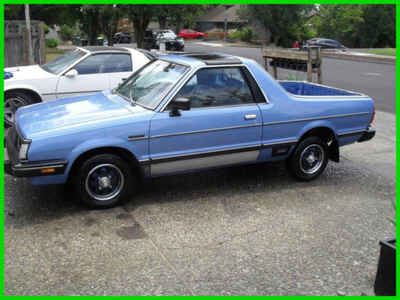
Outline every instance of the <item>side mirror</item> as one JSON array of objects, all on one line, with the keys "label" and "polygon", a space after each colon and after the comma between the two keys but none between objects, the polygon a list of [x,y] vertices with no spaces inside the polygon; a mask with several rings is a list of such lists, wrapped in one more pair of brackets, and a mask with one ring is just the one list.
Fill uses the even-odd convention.
[{"label": "side mirror", "polygon": [[71,78],[72,78],[78,75],[78,73],[76,69],[72,69],[70,70],[66,73],[65,74],[66,77]]},{"label": "side mirror", "polygon": [[180,97],[173,100],[172,105],[172,109],[170,112],[170,116],[174,117],[175,116],[179,116],[181,115],[180,110],[190,110],[191,103],[189,98]]}]

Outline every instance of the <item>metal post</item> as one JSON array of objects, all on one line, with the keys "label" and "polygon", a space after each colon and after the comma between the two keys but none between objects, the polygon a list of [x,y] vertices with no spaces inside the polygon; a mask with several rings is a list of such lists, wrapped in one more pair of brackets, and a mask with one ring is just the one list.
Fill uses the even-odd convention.
[{"label": "metal post", "polygon": [[227,16],[225,16],[224,19],[224,40],[226,43],[227,31]]},{"label": "metal post", "polygon": [[26,29],[27,47],[27,61],[29,65],[35,64],[34,63],[33,56],[32,43],[31,28],[30,17],[29,4],[25,4],[25,11]]}]

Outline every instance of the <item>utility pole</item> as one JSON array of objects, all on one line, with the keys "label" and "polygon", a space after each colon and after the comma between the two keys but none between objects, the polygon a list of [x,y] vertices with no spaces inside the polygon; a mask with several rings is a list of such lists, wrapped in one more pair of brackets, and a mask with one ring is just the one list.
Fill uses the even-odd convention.
[{"label": "utility pole", "polygon": [[227,22],[228,18],[227,15],[225,15],[224,20],[224,40],[226,43],[227,31]]},{"label": "utility pole", "polygon": [[34,64],[33,55],[32,45],[31,26],[30,19],[29,4],[25,4],[25,11],[26,29],[26,34],[28,46],[28,64],[30,65]]}]

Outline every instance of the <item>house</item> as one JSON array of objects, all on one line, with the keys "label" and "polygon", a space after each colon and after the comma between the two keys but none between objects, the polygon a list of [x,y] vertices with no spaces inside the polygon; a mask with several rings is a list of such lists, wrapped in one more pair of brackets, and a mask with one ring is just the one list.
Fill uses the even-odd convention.
[{"label": "house", "polygon": [[214,29],[220,29],[224,30],[225,22],[225,18],[227,22],[227,29],[235,29],[243,27],[248,24],[248,19],[241,19],[238,15],[238,10],[240,9],[240,5],[220,5],[210,9],[203,15],[196,20],[196,29],[203,32],[208,31]]}]

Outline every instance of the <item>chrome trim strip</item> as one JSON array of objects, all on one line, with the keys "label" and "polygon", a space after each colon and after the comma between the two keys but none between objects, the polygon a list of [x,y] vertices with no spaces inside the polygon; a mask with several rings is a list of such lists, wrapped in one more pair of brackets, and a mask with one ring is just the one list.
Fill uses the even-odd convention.
[{"label": "chrome trim strip", "polygon": [[344,114],[327,116],[317,117],[308,118],[291,120],[285,121],[280,121],[264,123],[263,126],[291,123],[308,121],[317,120],[328,119],[332,118],[347,117],[355,116],[364,115],[370,114],[370,112],[359,112],[361,113],[356,113]]},{"label": "chrome trim strip", "polygon": [[44,169],[51,168],[55,168],[53,169],[65,167],[65,165],[64,164],[60,165],[62,164],[58,165],[46,165],[35,167],[22,167],[18,165],[13,166],[12,168],[13,170],[24,171],[31,171]]},{"label": "chrome trim strip", "polygon": [[143,134],[139,135],[130,136],[128,137],[128,141],[142,140],[148,138]]},{"label": "chrome trim strip", "polygon": [[206,65],[195,67],[193,70],[193,74],[184,80],[179,89],[178,89],[171,95],[169,100],[160,110],[160,112],[164,112],[165,109],[172,100],[176,95],[183,87],[194,75],[195,73],[201,69],[206,68],[215,68],[234,67],[239,68],[244,66],[246,65],[240,64],[228,64],[226,65]]},{"label": "chrome trim strip", "polygon": [[72,94],[78,94],[91,93],[95,93],[103,91],[104,90],[95,90],[93,91],[84,91],[72,92],[74,91],[69,92],[47,93],[41,94],[44,95],[55,95]]},{"label": "chrome trim strip", "polygon": [[249,146],[233,148],[216,150],[207,151],[185,154],[161,157],[161,158],[152,159],[150,160],[154,163],[161,163],[165,161],[170,161],[184,159],[191,159],[209,156],[229,154],[243,152],[260,150],[260,145],[252,145],[254,146]]},{"label": "chrome trim strip", "polygon": [[245,128],[258,127],[263,125],[260,123],[255,123],[257,124],[243,125],[235,126],[219,128],[210,129],[198,130],[194,131],[190,131],[175,133],[158,135],[150,136],[150,139],[157,138],[174,136],[178,136],[182,135],[191,134],[201,133],[214,132],[228,130]]},{"label": "chrome trim strip", "polygon": [[238,164],[243,163],[255,162],[259,155],[259,149],[242,152],[224,153],[220,155],[213,156],[193,157],[188,159],[176,160],[172,160],[157,164],[151,166],[151,176],[159,176],[164,174],[180,172],[184,172],[197,169],[203,169],[220,167]]},{"label": "chrome trim strip", "polygon": [[359,134],[366,132],[366,130],[364,129],[362,130],[355,130],[347,132],[341,133],[338,134],[339,137],[350,135],[354,135]]},{"label": "chrome trim strip", "polygon": [[299,141],[296,139],[294,140],[290,140],[278,142],[267,143],[263,143],[262,146],[263,148],[279,145],[291,144],[295,144]]}]

